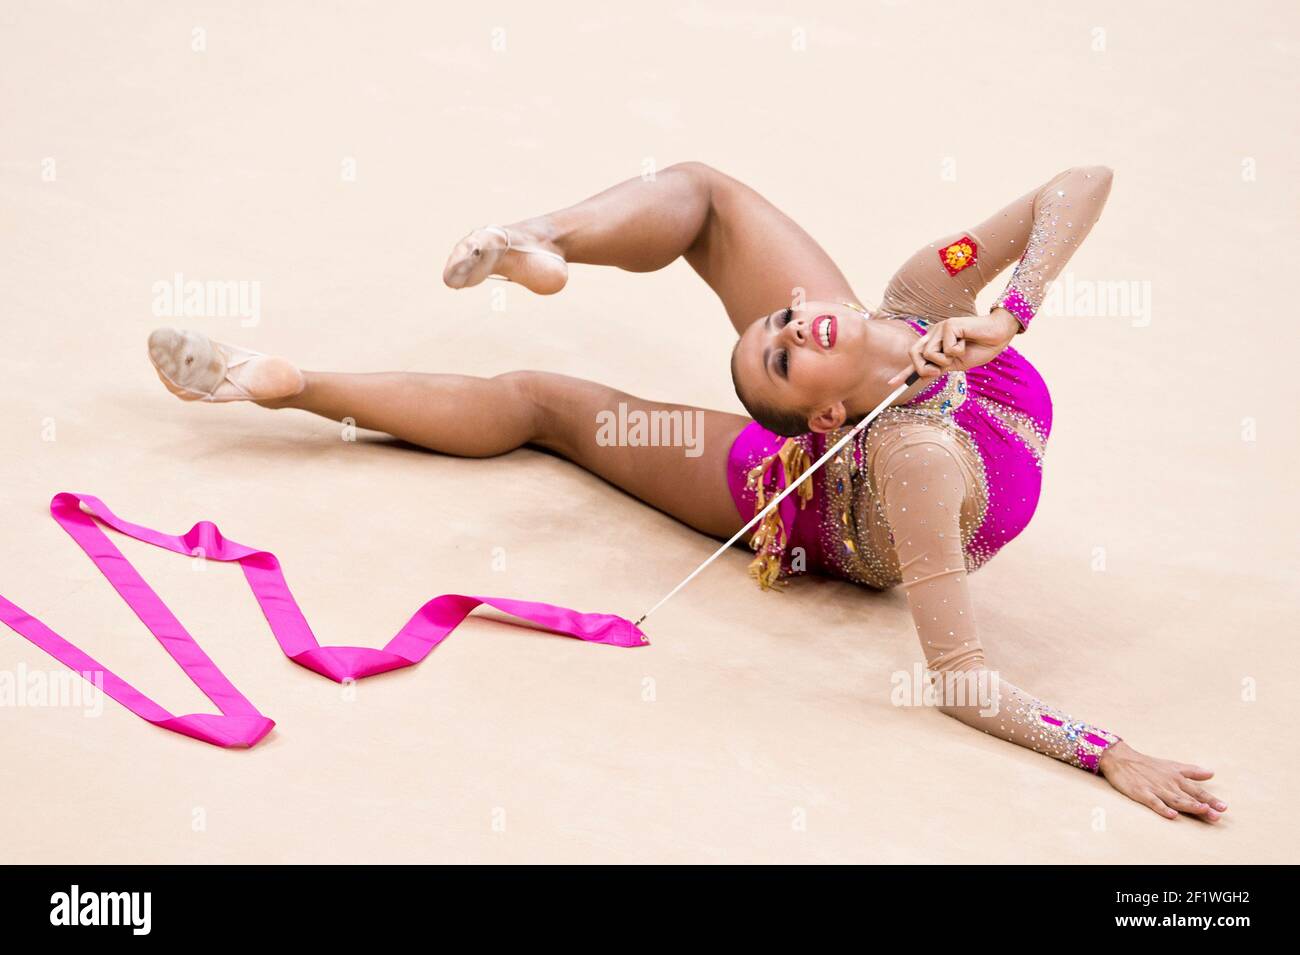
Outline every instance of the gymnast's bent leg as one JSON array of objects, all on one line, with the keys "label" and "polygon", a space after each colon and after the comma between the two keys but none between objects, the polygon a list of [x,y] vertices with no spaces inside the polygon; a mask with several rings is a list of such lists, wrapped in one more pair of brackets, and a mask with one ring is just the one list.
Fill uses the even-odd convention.
[{"label": "gymnast's bent leg", "polygon": [[[618,184],[572,207],[504,226],[511,248],[500,233],[479,228],[454,247],[444,270],[444,281],[454,289],[475,285],[491,274],[503,275],[541,293],[557,292],[567,282],[567,262],[614,266],[632,272],[658,271],[682,256],[719,296],[738,333],[759,317],[789,305],[800,288],[806,300],[858,301],[846,278],[820,245],[802,228],[752,188],[702,163],[688,162],[668,166],[652,179],[635,178]],[[519,248],[538,249],[552,256],[513,251]]]}]

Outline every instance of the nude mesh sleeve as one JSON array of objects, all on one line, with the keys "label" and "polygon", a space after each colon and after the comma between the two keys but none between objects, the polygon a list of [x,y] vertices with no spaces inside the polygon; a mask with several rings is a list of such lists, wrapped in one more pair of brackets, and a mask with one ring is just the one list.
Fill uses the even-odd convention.
[{"label": "nude mesh sleeve", "polygon": [[950,234],[916,251],[892,277],[881,300],[885,314],[912,315],[935,319],[975,314],[975,297],[1009,265],[1015,265],[1010,281],[993,305],[1013,312],[1025,330],[1044,300],[1047,284],[1057,277],[1098,220],[1110,192],[1113,172],[1105,166],[1090,166],[1067,169],[1033,191],[1025,194],[968,231]]},{"label": "nude mesh sleeve", "polygon": [[868,464],[893,535],[905,589],[929,673],[928,701],[967,725],[1096,773],[1100,754],[1120,737],[1067,715],[1016,687],[987,665],[978,633],[968,585],[963,548],[963,505],[972,491],[973,471],[955,437],[938,427],[887,426],[872,437]]}]

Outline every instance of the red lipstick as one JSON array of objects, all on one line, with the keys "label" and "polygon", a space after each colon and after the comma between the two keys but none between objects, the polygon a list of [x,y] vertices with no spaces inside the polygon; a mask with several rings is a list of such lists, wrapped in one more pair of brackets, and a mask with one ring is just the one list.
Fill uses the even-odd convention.
[{"label": "red lipstick", "polygon": [[832,314],[824,314],[816,317],[811,324],[812,337],[820,348],[827,349],[833,348],[836,342],[838,321],[836,316]]}]

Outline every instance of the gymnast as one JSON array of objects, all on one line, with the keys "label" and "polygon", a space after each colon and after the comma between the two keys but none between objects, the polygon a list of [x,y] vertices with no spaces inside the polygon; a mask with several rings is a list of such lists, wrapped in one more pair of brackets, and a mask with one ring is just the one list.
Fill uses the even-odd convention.
[{"label": "gymnast", "polygon": [[[838,267],[812,237],[754,190],[706,165],[689,161],[619,184],[567,209],[508,225],[478,228],[453,247],[442,276],[456,290],[496,277],[548,295],[566,286],[569,263],[606,265],[637,272],[658,270],[682,256],[719,297],[739,336],[730,364],[737,395],[751,417],[704,409],[700,454],[664,446],[613,446],[597,439],[597,418],[622,404],[645,413],[701,410],[639,399],[601,384],[538,371],[517,371],[490,378],[418,373],[351,374],[302,371],[289,361],[211,340],[198,332],[159,329],[149,336],[149,357],[168,390],[184,400],[248,400],[268,408],[296,408],[377,431],[445,454],[488,458],[529,444],[556,453],[706,535],[726,540],[911,374],[920,377],[841,452],[762,521],[750,542],[756,554],[749,571],[763,589],[809,570],[877,589],[904,587],[927,664],[927,700],[969,726],[1103,776],[1116,790],[1169,819],[1184,813],[1213,823],[1228,806],[1202,786],[1210,770],[1142,754],[1111,732],[1069,716],[1011,684],[985,663],[967,577],[1024,529],[1036,508],[1052,406],[1044,380],[1009,343],[1029,327],[1046,291],[1097,220],[1110,191],[1112,172],[1104,166],[1069,168],[971,228],[942,237],[915,252],[889,281],[878,309],[865,309]],[[987,315],[976,310],[976,295],[1009,265],[1013,275]]]}]

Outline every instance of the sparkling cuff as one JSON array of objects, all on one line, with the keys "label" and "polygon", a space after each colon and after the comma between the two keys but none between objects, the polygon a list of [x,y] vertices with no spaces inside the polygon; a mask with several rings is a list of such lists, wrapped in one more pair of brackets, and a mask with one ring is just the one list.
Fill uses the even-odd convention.
[{"label": "sparkling cuff", "polygon": [[1120,737],[1079,721],[1063,720],[1046,713],[1039,713],[1039,719],[1051,729],[1047,731],[1052,735],[1060,737],[1066,751],[1072,746],[1074,753],[1066,755],[1065,761],[1095,774],[1099,774],[1099,759],[1106,748],[1120,741]]},{"label": "sparkling cuff", "polygon": [[994,304],[994,308],[999,307],[1012,313],[1020,323],[1022,332],[1028,328],[1030,322],[1033,318],[1036,310],[1015,287],[1008,287]]}]

